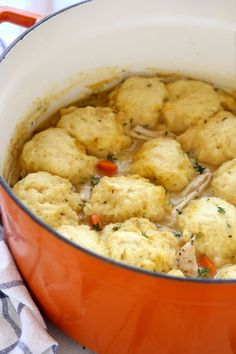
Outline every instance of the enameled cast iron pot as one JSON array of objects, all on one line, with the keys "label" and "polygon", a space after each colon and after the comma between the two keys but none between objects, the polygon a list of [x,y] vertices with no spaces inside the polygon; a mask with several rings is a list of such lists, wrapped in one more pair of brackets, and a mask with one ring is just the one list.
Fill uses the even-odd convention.
[{"label": "enameled cast iron pot", "polygon": [[[29,131],[37,114],[43,119],[57,108],[73,100],[88,84],[116,74],[124,67],[133,72],[157,67],[160,71],[181,72],[197,78],[207,79],[221,86],[236,90],[236,4],[234,0],[221,1],[147,0],[94,0],[75,5],[39,21],[22,35],[1,57],[0,74],[0,157],[1,164],[0,195],[1,212],[8,244],[20,271],[41,309],[55,324],[73,338],[100,354],[229,354],[236,353],[236,281],[223,281],[179,279],[136,269],[105,259],[67,241],[35,217],[13,194],[6,180],[9,161],[8,147],[19,123],[28,113],[27,124],[20,126],[24,133]],[[11,10],[1,9],[1,18],[31,27],[38,18],[30,14],[13,14]]]}]

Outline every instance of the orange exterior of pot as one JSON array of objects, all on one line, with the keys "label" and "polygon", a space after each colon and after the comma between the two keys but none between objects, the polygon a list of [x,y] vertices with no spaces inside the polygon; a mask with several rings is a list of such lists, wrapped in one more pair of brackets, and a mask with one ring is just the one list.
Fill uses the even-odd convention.
[{"label": "orange exterior of pot", "polygon": [[100,354],[147,354],[151,353],[166,354],[231,354],[236,352],[236,284],[232,282],[200,282],[185,280],[177,280],[145,272],[133,270],[102,259],[87,252],[62,240],[49,230],[38,223],[22,209],[14,199],[1,187],[1,202],[4,226],[8,243],[21,273],[41,309],[53,322],[70,336],[89,348]]}]

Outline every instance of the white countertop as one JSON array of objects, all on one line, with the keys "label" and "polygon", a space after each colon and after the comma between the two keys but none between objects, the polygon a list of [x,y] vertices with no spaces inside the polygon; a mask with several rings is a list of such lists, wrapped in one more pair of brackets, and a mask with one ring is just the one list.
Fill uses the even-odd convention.
[{"label": "white countertop", "polygon": [[48,331],[53,338],[58,342],[59,346],[58,354],[93,354],[93,352],[84,348],[81,345],[70,339],[65,335],[57,328],[48,321],[46,321],[47,323]]}]

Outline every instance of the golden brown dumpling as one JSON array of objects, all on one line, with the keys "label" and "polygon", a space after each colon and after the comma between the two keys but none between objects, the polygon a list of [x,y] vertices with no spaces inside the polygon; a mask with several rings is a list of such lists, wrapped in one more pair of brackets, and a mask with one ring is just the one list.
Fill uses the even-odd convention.
[{"label": "golden brown dumpling", "polygon": [[219,267],[227,263],[234,263],[236,255],[236,208],[231,204],[219,198],[211,197],[206,197],[191,201],[183,210],[182,214],[178,215],[178,221],[179,227],[183,234],[183,240],[186,242],[190,240],[192,236],[195,236],[195,245],[197,254],[204,254],[209,257],[214,264]]},{"label": "golden brown dumpling", "polygon": [[162,111],[164,121],[172,132],[176,134],[180,134],[190,127],[201,121],[207,120],[221,109],[221,99],[215,91],[212,86],[203,82],[195,80],[178,80],[167,85],[168,93],[168,100],[165,104]]},{"label": "golden brown dumpling", "polygon": [[20,159],[21,171],[21,175],[24,176],[28,173],[40,171],[45,171],[69,179],[72,183],[77,184],[86,177],[94,174],[94,172],[97,161],[95,157],[86,155],[85,148],[72,137],[63,129],[57,128],[50,128],[34,135],[32,139],[24,145]]},{"label": "golden brown dumpling", "polygon": [[194,176],[195,172],[187,155],[182,151],[181,146],[176,140],[168,138],[155,138],[143,144],[134,155],[133,163],[131,167],[132,172],[138,174],[143,177],[148,178],[161,185],[169,191],[174,192],[182,191],[184,188],[191,180]]},{"label": "golden brown dumpling", "polygon": [[212,192],[214,196],[219,197],[235,205],[236,207],[236,157],[235,159],[228,161],[223,164],[214,172],[213,177],[211,184]]},{"label": "golden brown dumpling", "polygon": [[85,214],[89,215],[93,214],[97,214],[101,215],[105,222],[112,222],[123,221],[134,216],[148,218],[152,221],[157,221],[162,219],[171,209],[170,200],[163,187],[154,185],[147,180],[138,176],[119,176],[115,177],[102,177],[97,185],[93,188],[90,201],[86,203],[84,210]]},{"label": "golden brown dumpling", "polygon": [[208,164],[218,166],[227,161],[236,157],[236,118],[231,112],[222,111],[204,123],[205,122],[200,123],[193,127],[188,129],[188,130],[177,138],[185,151],[193,151],[198,161]]},{"label": "golden brown dumpling", "polygon": [[158,229],[155,224],[151,223],[149,220],[141,218],[132,218],[120,224],[110,224],[105,227],[102,233],[102,238],[104,241],[109,257],[127,264],[133,266],[152,271],[167,272],[176,267],[176,254],[179,247],[179,241],[170,230],[163,228]]},{"label": "golden brown dumpling", "polygon": [[121,123],[125,126],[131,127],[137,125],[151,127],[155,126],[158,122],[161,108],[167,95],[167,91],[164,84],[157,78],[153,78],[134,76],[127,79],[110,94],[110,105],[115,108],[118,112],[123,113],[119,115]]},{"label": "golden brown dumpling", "polygon": [[91,107],[89,106],[84,108],[77,108],[76,106],[72,112],[64,110],[64,113],[58,123],[57,126],[64,129],[86,148],[87,153],[94,155],[100,158],[106,158],[109,154],[117,156],[120,152],[131,144],[131,138],[124,134],[123,127],[118,121],[115,113],[109,107]]},{"label": "golden brown dumpling", "polygon": [[80,195],[74,192],[72,184],[67,180],[58,176],[51,175],[50,173],[44,172],[38,172],[29,174],[14,185],[13,191],[26,206],[42,220],[53,228],[56,228],[62,225],[78,225],[79,221],[78,212],[82,210],[83,204]]}]

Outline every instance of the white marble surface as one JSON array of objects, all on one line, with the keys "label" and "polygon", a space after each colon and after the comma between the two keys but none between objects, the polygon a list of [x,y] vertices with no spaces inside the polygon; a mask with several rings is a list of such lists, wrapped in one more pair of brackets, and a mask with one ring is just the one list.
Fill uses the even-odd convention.
[{"label": "white marble surface", "polygon": [[46,321],[47,323],[48,331],[51,336],[58,342],[59,346],[58,354],[93,354],[95,353],[85,348],[79,344],[69,338],[61,332],[61,331],[48,321]]},{"label": "white marble surface", "polygon": [[[32,1],[24,0],[0,0],[0,6],[8,6],[15,7],[44,14],[48,14],[52,12],[68,6],[74,3],[78,3],[80,1],[70,0],[30,0]],[[49,334],[59,343],[59,347],[58,354],[92,354],[92,352],[69,338],[61,332],[61,331],[48,321],[46,320],[47,325]],[[0,38],[6,46],[10,44],[15,38],[21,34],[25,30],[21,27],[5,23],[1,23],[0,26]],[[0,55],[1,53],[1,45],[0,47]]]}]

